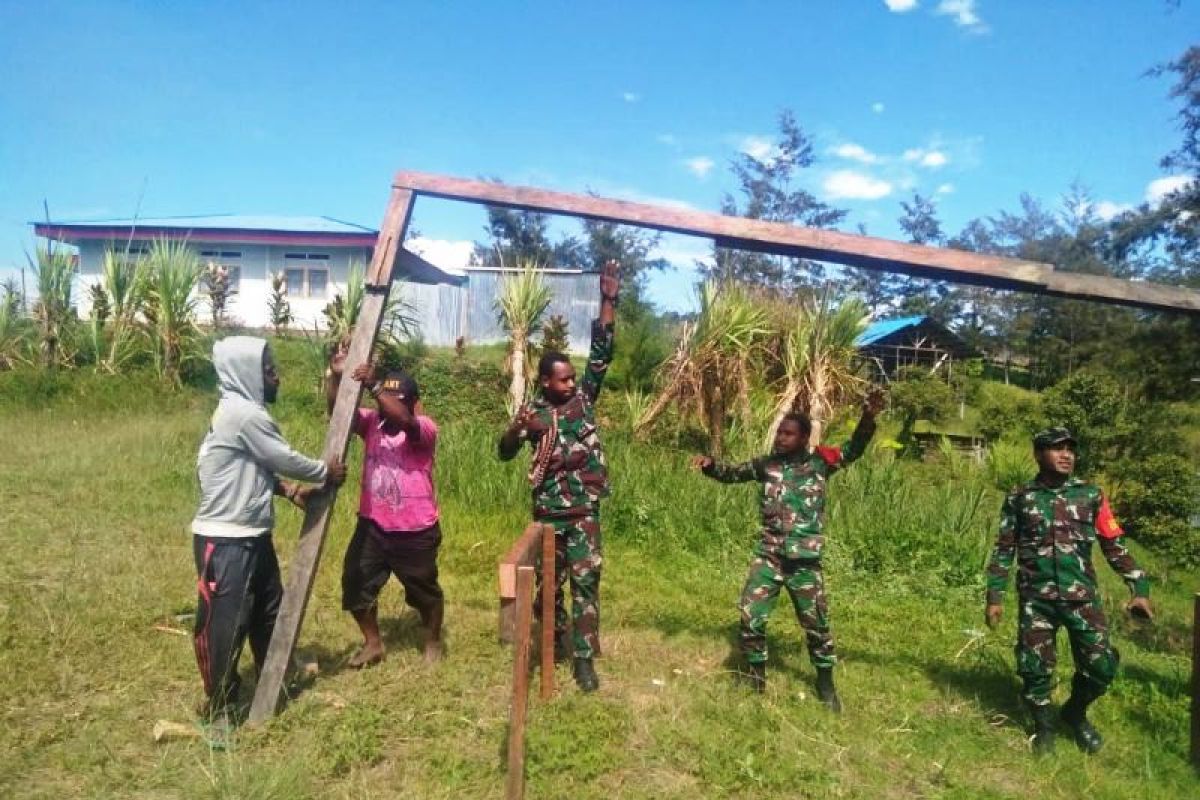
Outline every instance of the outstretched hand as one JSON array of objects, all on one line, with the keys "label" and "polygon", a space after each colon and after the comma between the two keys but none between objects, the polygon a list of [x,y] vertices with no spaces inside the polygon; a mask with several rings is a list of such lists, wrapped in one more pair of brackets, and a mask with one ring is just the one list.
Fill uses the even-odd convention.
[{"label": "outstretched hand", "polygon": [[1127,607],[1128,612],[1136,619],[1145,620],[1152,620],[1154,616],[1150,601],[1148,597],[1135,597],[1130,602]]},{"label": "outstretched hand", "polygon": [[713,466],[714,461],[711,457],[703,455],[696,455],[692,457],[690,464],[691,468],[695,470],[704,470],[709,469]]},{"label": "outstretched hand", "polygon": [[602,300],[615,301],[618,295],[620,287],[620,265],[618,261],[614,260],[609,260],[603,265],[600,275],[600,287]]},{"label": "outstretched hand", "polygon": [[535,412],[528,406],[522,406],[512,420],[509,427],[509,432],[516,434],[526,431],[535,418]]},{"label": "outstretched hand", "polygon": [[868,416],[875,417],[882,412],[886,405],[886,396],[883,390],[878,387],[872,387],[868,392],[864,400],[863,407],[863,413]]}]

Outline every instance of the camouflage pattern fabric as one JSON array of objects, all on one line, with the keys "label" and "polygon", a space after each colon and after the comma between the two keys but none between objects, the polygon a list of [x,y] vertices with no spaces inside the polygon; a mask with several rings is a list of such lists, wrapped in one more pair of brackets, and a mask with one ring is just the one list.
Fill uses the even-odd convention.
[{"label": "camouflage pattern fabric", "polygon": [[1017,588],[1020,598],[1085,603],[1096,598],[1098,589],[1091,554],[1093,544],[1097,543],[1109,564],[1125,581],[1135,596],[1149,596],[1149,581],[1120,540],[1122,532],[1098,486],[1072,477],[1055,489],[1035,480],[1009,494],[1003,504],[997,542],[987,570],[987,602],[994,605],[1002,602],[1014,556],[1017,563]]},{"label": "camouflage pattern fabric", "polygon": [[1019,599],[1018,636],[1016,650],[1017,669],[1024,682],[1024,698],[1035,705],[1049,704],[1056,658],[1056,637],[1059,626],[1067,628],[1075,666],[1076,680],[1088,684],[1094,697],[1102,695],[1115,676],[1119,658],[1110,641],[1092,560],[1092,546],[1097,543],[1110,566],[1120,575],[1135,596],[1149,597],[1149,580],[1119,539],[1124,534],[1098,486],[1074,477],[1054,488],[1035,480],[1009,493],[1003,504],[997,542],[987,570],[987,604],[1002,604],[1014,558],[1017,564],[1017,584]]},{"label": "camouflage pattern fabric", "polygon": [[[555,530],[555,627],[556,639],[568,630],[563,588],[569,577],[572,600],[572,617],[574,657],[589,658],[599,654],[599,588],[602,564],[600,523],[598,514],[570,519],[558,519],[549,521]],[[538,590],[535,600],[535,616],[540,613],[541,599],[541,570],[538,569]]]},{"label": "camouflage pattern fabric", "polygon": [[768,656],[766,637],[767,621],[776,603],[781,587],[786,588],[801,626],[804,630],[810,659],[816,668],[832,668],[836,662],[833,637],[830,629],[822,569],[819,561],[760,556],[752,560],[739,605],[741,614],[740,637],[741,649],[748,663],[766,663]]},{"label": "camouflage pattern fabric", "polygon": [[762,483],[760,506],[761,536],[754,553],[761,557],[777,557],[789,559],[820,559],[824,546],[825,489],[828,476],[861,457],[875,431],[873,419],[865,419],[859,423],[849,442],[840,447],[816,447],[813,452],[788,457],[769,455],[738,464],[715,463],[703,471],[706,475],[724,483],[757,481]]},{"label": "camouflage pattern fabric", "polygon": [[593,322],[589,361],[575,395],[556,409],[540,396],[532,404],[534,415],[525,436],[536,451],[538,443],[555,428],[555,441],[538,484],[532,487],[533,512],[536,519],[546,521],[585,514],[610,492],[605,458],[595,419],[594,405],[613,354],[613,325],[600,325],[598,320]]},{"label": "camouflage pattern fabric", "polygon": [[1098,598],[1086,603],[1045,601],[1031,598],[1020,601],[1016,654],[1017,670],[1024,683],[1023,696],[1030,704],[1043,705],[1049,704],[1053,686],[1053,675],[1057,661],[1056,636],[1060,625],[1067,630],[1075,666],[1076,681],[1085,680],[1089,686],[1091,698],[1100,697],[1115,678],[1120,656],[1110,642],[1107,622]]}]

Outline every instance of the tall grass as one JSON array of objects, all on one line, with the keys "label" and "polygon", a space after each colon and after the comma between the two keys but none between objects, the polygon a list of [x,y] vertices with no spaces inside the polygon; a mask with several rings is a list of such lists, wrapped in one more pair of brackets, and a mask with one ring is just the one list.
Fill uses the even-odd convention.
[{"label": "tall grass", "polygon": [[139,326],[139,315],[144,309],[149,287],[149,273],[143,261],[130,259],[128,252],[117,252],[110,249],[105,251],[101,266],[101,285],[109,300],[111,311],[111,321],[108,327],[107,353],[100,361],[100,366],[110,372],[118,372],[145,350],[144,332]]},{"label": "tall grass", "polygon": [[40,340],[41,361],[44,367],[52,369],[70,359],[65,347],[71,336],[76,319],[72,296],[74,277],[74,257],[61,247],[56,247],[51,243],[37,246],[34,258],[28,258],[37,283],[38,299],[33,308],[33,317],[36,323]]},{"label": "tall grass", "polygon": [[186,361],[200,356],[199,349],[201,338],[196,323],[197,299],[196,292],[202,269],[197,255],[181,240],[171,240],[163,238],[155,241],[151,247],[146,266],[148,273],[147,292],[144,313],[150,338],[154,364],[160,375],[172,383],[179,383],[182,367]]}]

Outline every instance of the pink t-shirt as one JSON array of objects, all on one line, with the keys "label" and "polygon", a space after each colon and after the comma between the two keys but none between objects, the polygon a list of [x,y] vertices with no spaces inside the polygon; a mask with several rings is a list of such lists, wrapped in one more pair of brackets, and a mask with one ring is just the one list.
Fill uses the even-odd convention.
[{"label": "pink t-shirt", "polygon": [[432,478],[438,428],[432,419],[423,415],[415,417],[420,428],[420,441],[409,443],[407,434],[388,435],[380,426],[381,418],[377,410],[360,408],[355,416],[354,431],[365,441],[365,457],[358,515],[372,520],[385,532],[413,532],[426,529],[439,520],[439,513]]}]

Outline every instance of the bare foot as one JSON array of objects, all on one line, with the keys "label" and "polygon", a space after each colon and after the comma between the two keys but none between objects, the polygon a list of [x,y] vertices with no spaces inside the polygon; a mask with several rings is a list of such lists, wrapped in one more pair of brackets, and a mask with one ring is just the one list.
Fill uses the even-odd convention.
[{"label": "bare foot", "polygon": [[364,644],[353,657],[349,660],[348,665],[352,668],[359,669],[377,664],[383,661],[385,656],[385,651],[382,644]]},{"label": "bare foot", "polygon": [[424,661],[428,664],[433,664],[438,662],[443,658],[444,652],[441,640],[430,640],[425,643],[424,650]]}]

